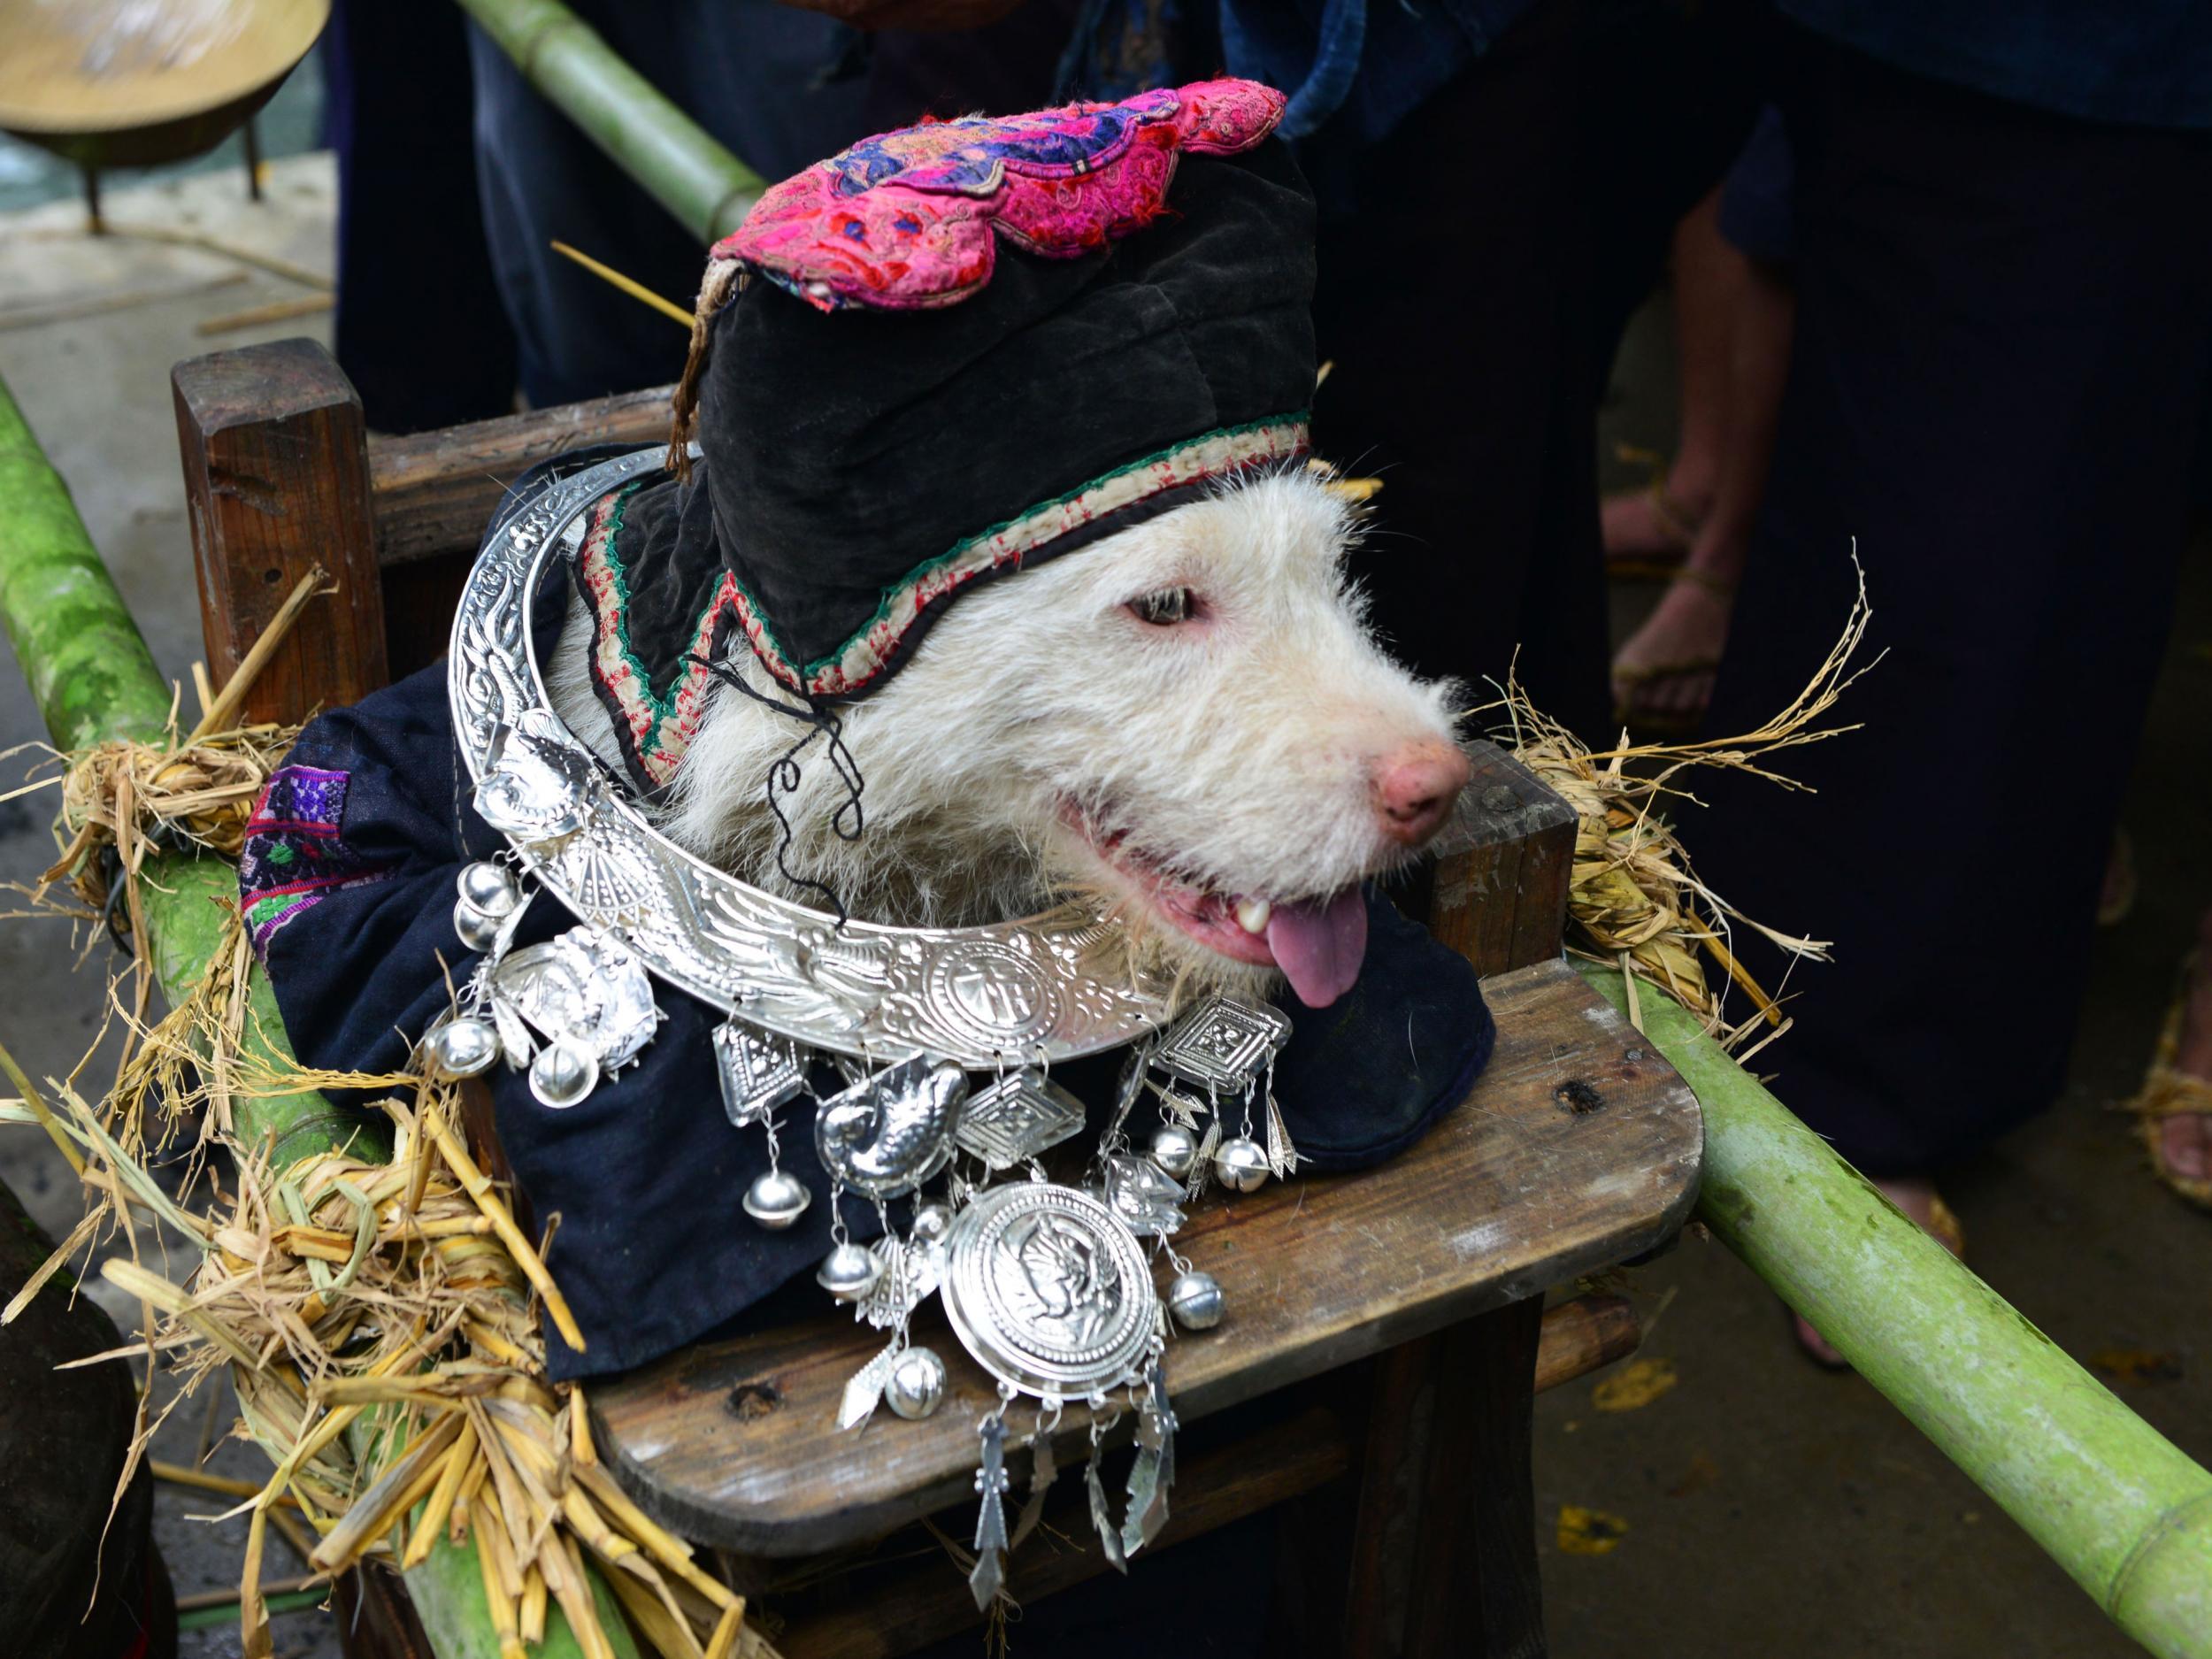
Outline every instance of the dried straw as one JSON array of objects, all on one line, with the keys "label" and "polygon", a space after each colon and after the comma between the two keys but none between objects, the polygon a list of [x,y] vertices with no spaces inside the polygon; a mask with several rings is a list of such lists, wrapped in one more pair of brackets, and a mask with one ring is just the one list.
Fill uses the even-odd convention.
[{"label": "dried straw", "polygon": [[[1752,929],[1793,958],[1827,960],[1828,941],[1784,933],[1745,916],[1699,878],[1664,810],[1671,800],[1699,803],[1683,780],[1698,767],[1748,773],[1794,790],[1806,787],[1769,767],[1768,757],[1857,728],[1822,723],[1861,672],[1849,668],[1871,618],[1862,571],[1855,599],[1836,643],[1808,684],[1786,708],[1748,734],[1688,742],[1653,742],[1594,751],[1535,707],[1510,673],[1500,701],[1475,712],[1503,711],[1494,733],[1516,758],[1575,808],[1578,826],[1570,878],[1568,949],[1580,956],[1621,968],[1627,979],[1633,1019],[1639,979],[1661,987],[1702,1020],[1708,1033],[1734,1049],[1763,1025],[1761,1044],[1785,1032],[1789,1023],[1778,1001],[1753,978],[1729,946],[1735,924]],[[1724,995],[1730,981],[1744,992],[1757,1011],[1738,1025],[1728,1023]],[[1722,970],[1719,986],[1708,979],[1707,958]]]}]

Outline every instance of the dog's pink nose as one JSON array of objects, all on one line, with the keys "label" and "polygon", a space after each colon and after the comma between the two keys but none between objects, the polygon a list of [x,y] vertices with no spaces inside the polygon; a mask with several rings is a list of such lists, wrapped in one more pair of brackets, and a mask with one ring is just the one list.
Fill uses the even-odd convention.
[{"label": "dog's pink nose", "polygon": [[1470,773],[1468,762],[1458,747],[1430,739],[1410,744],[1381,759],[1373,772],[1373,793],[1383,834],[1407,846],[1419,846],[1440,830]]}]

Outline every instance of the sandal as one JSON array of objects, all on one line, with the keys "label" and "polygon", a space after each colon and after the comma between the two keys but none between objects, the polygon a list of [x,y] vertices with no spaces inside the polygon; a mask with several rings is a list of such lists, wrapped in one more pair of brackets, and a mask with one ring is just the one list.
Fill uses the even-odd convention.
[{"label": "sandal", "polygon": [[1616,457],[1624,464],[1647,466],[1651,477],[1641,492],[1620,492],[1609,500],[1640,493],[1647,501],[1650,511],[1666,541],[1666,550],[1655,554],[1608,555],[1604,565],[1609,576],[1621,580],[1665,580],[1679,571],[1701,525],[1702,516],[1671,494],[1665,482],[1671,465],[1668,457],[1624,442],[1616,446]]},{"label": "sandal", "polygon": [[2177,1172],[2165,1161],[2161,1126],[2167,1118],[2186,1115],[2212,1115],[2212,1083],[2176,1069],[2181,1030],[2197,956],[2193,951],[2184,962],[2178,985],[2139,1094],[2118,1107],[2138,1118],[2138,1132],[2147,1148],[2155,1177],[2174,1194],[2201,1209],[2212,1210],[2212,1177],[2188,1177]]},{"label": "sandal", "polygon": [[[1639,704],[1632,694],[1632,687],[1716,672],[1723,660],[1717,654],[1643,665],[1614,665],[1610,674],[1617,686],[1632,688],[1632,695],[1616,695],[1614,715],[1616,721],[1662,737],[1690,736],[1705,717],[1705,707],[1665,712]],[[1691,584],[1723,600],[1732,598],[1737,589],[1735,581],[1688,565],[1670,573],[1669,584]]]}]

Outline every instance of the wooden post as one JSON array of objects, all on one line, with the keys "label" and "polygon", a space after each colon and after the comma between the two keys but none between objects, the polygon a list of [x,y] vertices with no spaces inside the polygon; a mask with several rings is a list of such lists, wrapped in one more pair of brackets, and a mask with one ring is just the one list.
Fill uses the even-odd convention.
[{"label": "wooden post", "polygon": [[1436,848],[1427,920],[1434,936],[1462,954],[1486,977],[1556,956],[1562,945],[1578,818],[1567,803],[1494,743],[1480,741],[1466,745],[1472,774]]},{"label": "wooden post", "polygon": [[336,588],[311,607],[262,673],[242,710],[244,720],[298,720],[316,709],[354,702],[387,681],[384,615],[376,563],[365,422],[359,399],[334,359],[314,341],[296,339],[201,357],[177,365],[173,380],[211,679],[219,688],[299,579],[320,564]]}]

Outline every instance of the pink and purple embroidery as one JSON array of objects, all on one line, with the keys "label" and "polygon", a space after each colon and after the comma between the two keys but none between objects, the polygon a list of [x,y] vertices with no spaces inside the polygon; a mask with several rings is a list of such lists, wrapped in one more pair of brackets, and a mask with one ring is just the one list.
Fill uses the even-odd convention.
[{"label": "pink and purple embroidery", "polygon": [[240,898],[256,954],[265,961],[269,942],[277,931],[333,891],[380,879],[390,873],[345,845],[340,833],[349,773],[288,765],[273,772],[247,826],[239,864]]},{"label": "pink and purple embroidery", "polygon": [[1283,95],[1256,81],[1225,79],[1147,92],[1117,104],[1084,104],[1007,118],[974,117],[924,125],[867,139],[767,191],[738,230],[714,248],[713,259],[741,261],[824,311],[857,303],[881,309],[919,309],[956,303],[988,282],[995,259],[995,231],[1041,257],[1073,257],[1139,229],[1162,214],[1179,153],[1239,154],[1265,139],[1282,116]]}]

